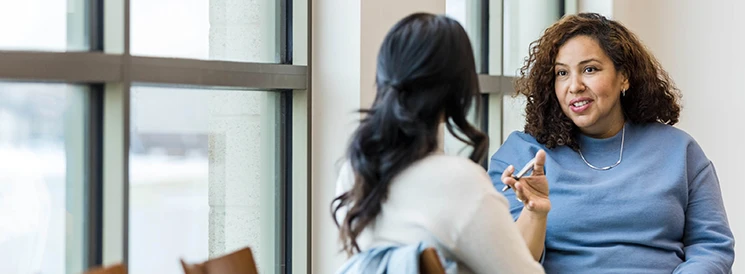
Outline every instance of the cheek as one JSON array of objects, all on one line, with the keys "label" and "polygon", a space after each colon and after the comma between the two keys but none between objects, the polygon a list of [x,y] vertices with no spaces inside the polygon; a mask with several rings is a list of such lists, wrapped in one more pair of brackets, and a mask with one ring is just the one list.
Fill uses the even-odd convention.
[{"label": "cheek", "polygon": [[563,103],[566,99],[566,94],[568,94],[564,91],[567,89],[562,89],[562,88],[557,86],[557,88],[554,88],[554,94],[559,104],[564,108],[564,104]]},{"label": "cheek", "polygon": [[621,88],[614,84],[616,80],[610,77],[606,77],[601,79],[600,79],[591,85],[595,86],[594,90],[596,91],[596,95],[606,100],[610,100],[612,101],[616,99],[620,96],[620,92]]},{"label": "cheek", "polygon": [[563,88],[558,85],[559,84],[555,84],[554,90],[554,94],[559,100],[560,101],[564,99],[565,98],[566,92],[563,91],[566,89],[561,89]]}]

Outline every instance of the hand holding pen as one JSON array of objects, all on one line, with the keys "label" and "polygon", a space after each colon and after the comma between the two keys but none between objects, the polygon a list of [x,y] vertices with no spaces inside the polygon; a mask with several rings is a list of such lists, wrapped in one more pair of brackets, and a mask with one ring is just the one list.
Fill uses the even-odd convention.
[{"label": "hand holding pen", "polygon": [[[536,153],[535,158],[528,163],[520,172],[514,175],[515,169],[513,166],[508,166],[502,174],[501,180],[506,185],[503,192],[510,188],[515,191],[516,199],[525,204],[526,209],[535,213],[546,214],[551,210],[551,204],[549,198],[549,190],[544,168],[546,157],[545,151],[541,150]],[[532,169],[532,173],[529,177],[525,175]]]}]

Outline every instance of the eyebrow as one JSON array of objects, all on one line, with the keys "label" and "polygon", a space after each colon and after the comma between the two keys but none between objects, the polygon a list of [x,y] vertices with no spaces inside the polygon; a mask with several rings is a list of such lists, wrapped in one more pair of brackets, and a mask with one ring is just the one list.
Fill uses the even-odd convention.
[{"label": "eyebrow", "polygon": [[[600,61],[594,58],[589,59],[585,60],[584,60],[580,62],[579,61],[579,65],[581,65],[589,63],[594,61],[595,62],[601,63]],[[569,66],[560,62],[556,62],[555,65],[562,66]]]}]

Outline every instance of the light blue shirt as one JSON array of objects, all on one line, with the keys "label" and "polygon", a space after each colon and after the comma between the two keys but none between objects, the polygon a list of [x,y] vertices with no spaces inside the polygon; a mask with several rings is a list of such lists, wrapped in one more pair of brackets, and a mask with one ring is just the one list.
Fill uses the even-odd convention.
[{"label": "light blue shirt", "polygon": [[[564,145],[548,150],[530,135],[520,132],[513,132],[504,144],[491,158],[489,173],[497,189],[502,189],[501,172],[510,164],[519,169],[533,157],[540,148],[547,151],[545,168],[550,190],[551,210],[548,215],[545,249],[544,267],[547,273],[730,273],[734,258],[734,238],[729,226],[723,203],[718,179],[713,165],[693,138],[681,130],[661,123],[639,124],[627,123],[622,163],[614,168],[604,171],[592,169],[583,161],[578,152]],[[618,161],[622,135],[620,131],[616,136],[606,139],[595,139],[582,135],[578,136],[581,150],[587,161],[597,167],[610,166]],[[518,218],[524,204],[517,202],[513,190],[504,193],[509,201],[513,217]]]},{"label": "light blue shirt", "polygon": [[[417,244],[407,245],[390,245],[375,247],[352,256],[337,272],[337,274],[386,274],[390,273],[409,274],[420,274],[420,261],[419,259],[420,255],[429,245],[423,242]],[[446,274],[458,274],[457,264],[440,256],[441,263],[446,270]]]}]

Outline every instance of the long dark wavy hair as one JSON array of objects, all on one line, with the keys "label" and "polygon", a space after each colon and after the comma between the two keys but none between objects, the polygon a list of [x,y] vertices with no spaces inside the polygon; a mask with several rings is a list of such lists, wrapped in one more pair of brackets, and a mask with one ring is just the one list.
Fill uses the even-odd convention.
[{"label": "long dark wavy hair", "polygon": [[[488,144],[488,137],[467,121],[467,114],[473,103],[478,109],[479,87],[472,48],[466,32],[458,22],[448,17],[417,12],[406,17],[393,26],[384,39],[378,55],[376,80],[377,92],[372,107],[361,111],[365,114],[351,139],[346,156],[351,164],[355,176],[353,188],[334,199],[331,204],[332,217],[339,228],[344,251],[349,255],[361,251],[356,238],[381,212],[381,205],[387,198],[390,185],[395,176],[415,162],[438,150],[439,125],[444,121],[448,131],[465,143],[473,147],[470,159],[476,163],[484,157]],[[349,209],[340,224],[336,217],[336,212],[343,208]],[[465,137],[455,133],[456,128]]]},{"label": "long dark wavy hair", "polygon": [[527,97],[525,132],[531,135],[548,148],[566,145],[576,150],[578,146],[576,139],[579,129],[563,112],[556,96],[554,88],[555,75],[554,70],[555,60],[561,46],[571,38],[583,35],[595,39],[605,53],[612,61],[617,71],[625,73],[629,78],[629,88],[621,99],[621,105],[626,119],[633,123],[650,123],[657,122],[672,125],[678,122],[680,110],[680,93],[667,73],[656,59],[632,32],[619,23],[594,13],[581,13],[566,16],[546,30],[541,38],[531,43],[529,55],[520,71],[520,76],[516,82],[516,90]]}]

